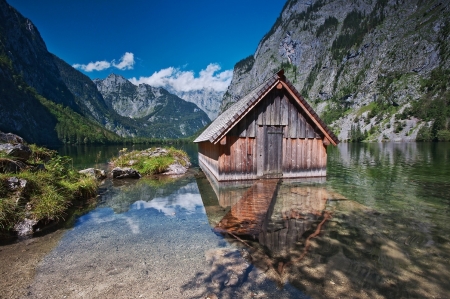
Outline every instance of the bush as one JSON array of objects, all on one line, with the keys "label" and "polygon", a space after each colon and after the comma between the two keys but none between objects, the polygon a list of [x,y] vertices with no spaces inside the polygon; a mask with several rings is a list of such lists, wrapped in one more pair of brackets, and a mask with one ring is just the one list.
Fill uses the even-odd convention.
[{"label": "bush", "polygon": [[445,142],[450,141],[450,131],[448,130],[441,130],[437,132],[437,137],[438,141],[443,141]]},{"label": "bush", "polygon": [[431,132],[431,129],[427,126],[425,125],[420,128],[416,138],[416,141],[424,142],[431,141],[433,140]]}]

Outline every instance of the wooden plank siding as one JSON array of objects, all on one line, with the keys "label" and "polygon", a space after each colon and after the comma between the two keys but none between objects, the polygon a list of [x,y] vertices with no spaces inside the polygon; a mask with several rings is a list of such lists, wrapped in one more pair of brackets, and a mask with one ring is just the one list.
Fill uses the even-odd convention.
[{"label": "wooden plank siding", "polygon": [[[299,106],[289,93],[274,88],[236,124],[225,136],[223,140],[215,144],[206,141],[199,143],[199,161],[220,181],[249,180],[265,177],[269,177],[275,173],[274,177],[292,178],[299,177],[313,177],[326,176],[326,161],[327,157],[326,146],[322,143],[325,137],[322,132]],[[279,164],[279,170],[272,163]],[[281,176],[275,175],[281,171]]]}]

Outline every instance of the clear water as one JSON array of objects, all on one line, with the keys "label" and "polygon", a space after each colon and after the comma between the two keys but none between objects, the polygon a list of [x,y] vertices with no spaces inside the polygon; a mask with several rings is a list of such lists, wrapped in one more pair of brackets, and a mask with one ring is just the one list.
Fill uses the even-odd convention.
[{"label": "clear water", "polygon": [[[183,179],[170,179],[109,182],[103,187],[98,207],[78,219],[74,227],[66,232],[58,244],[37,266],[35,275],[28,289],[28,296],[33,298],[107,298],[111,297],[136,298],[270,298],[447,298],[450,291],[449,281],[450,235],[450,143],[384,143],[380,144],[342,144],[328,151],[328,175],[327,180],[263,182],[244,182],[237,184],[213,185],[195,165]],[[74,166],[80,168],[103,163],[120,148],[104,148],[67,149],[64,153],[74,156]],[[187,150],[197,163],[195,146]]]}]

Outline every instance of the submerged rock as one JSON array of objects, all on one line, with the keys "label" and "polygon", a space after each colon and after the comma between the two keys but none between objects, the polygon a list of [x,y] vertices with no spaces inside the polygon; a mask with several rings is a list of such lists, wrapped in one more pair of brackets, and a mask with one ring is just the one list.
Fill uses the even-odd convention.
[{"label": "submerged rock", "polygon": [[83,174],[96,178],[97,180],[101,180],[106,178],[106,173],[104,170],[92,168],[87,168],[89,169],[80,170],[79,173]]},{"label": "submerged rock", "polygon": [[33,228],[37,223],[38,221],[31,219],[25,218],[24,220],[18,223],[14,226],[14,230],[17,232],[18,236],[25,236],[33,234],[34,230]]},{"label": "submerged rock", "polygon": [[138,179],[142,176],[140,174],[137,170],[130,168],[126,167],[126,168],[115,167],[111,172],[113,179],[122,179],[127,178]]}]

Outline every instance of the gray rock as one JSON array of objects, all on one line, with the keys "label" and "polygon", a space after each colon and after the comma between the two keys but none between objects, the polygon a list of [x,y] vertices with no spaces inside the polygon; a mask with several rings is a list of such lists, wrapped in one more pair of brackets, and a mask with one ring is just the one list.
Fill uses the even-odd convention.
[{"label": "gray rock", "polygon": [[24,220],[18,223],[14,226],[14,230],[16,231],[19,236],[25,236],[33,234],[34,230],[33,228],[37,223],[37,221],[32,219],[25,218]]},{"label": "gray rock", "polygon": [[6,133],[0,132],[0,144],[4,143],[19,144],[20,144],[24,143],[23,139],[19,136],[11,133]]},{"label": "gray rock", "polygon": [[29,147],[25,145],[20,143],[21,144],[4,143],[5,144],[0,144],[0,151],[4,152],[8,155],[17,159],[24,161],[28,160],[28,159],[31,155],[32,151]]},{"label": "gray rock", "polygon": [[14,191],[20,189],[24,189],[27,185],[27,180],[23,179],[20,179],[16,177],[11,177],[7,179],[8,185],[9,190]]},{"label": "gray rock", "polygon": [[113,179],[123,179],[127,178],[138,179],[142,176],[140,174],[137,170],[130,168],[125,168],[115,167],[111,172]]},{"label": "gray rock", "polygon": [[166,172],[163,173],[166,175],[180,175],[186,173],[188,169],[188,167],[185,167],[178,163],[170,164]]},{"label": "gray rock", "polygon": [[7,179],[7,184],[9,191],[13,191],[13,196],[12,196],[15,200],[16,205],[26,205],[28,204],[28,200],[26,196],[24,196],[25,191],[26,193],[26,188],[29,186],[27,180],[23,179],[20,179],[16,177],[11,177]]},{"label": "gray rock", "polygon": [[89,169],[80,170],[79,173],[96,178],[97,180],[101,180],[106,178],[106,172],[103,170],[92,168],[87,168]]}]

